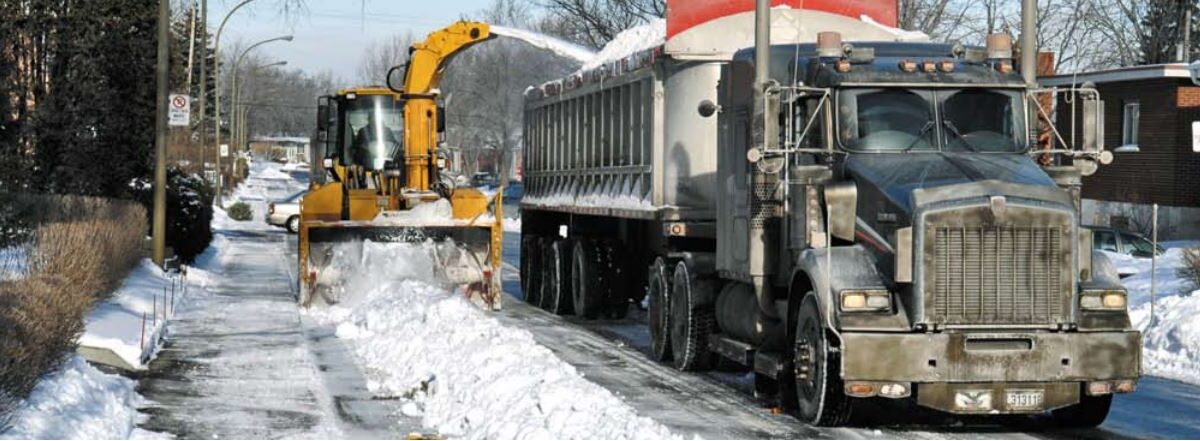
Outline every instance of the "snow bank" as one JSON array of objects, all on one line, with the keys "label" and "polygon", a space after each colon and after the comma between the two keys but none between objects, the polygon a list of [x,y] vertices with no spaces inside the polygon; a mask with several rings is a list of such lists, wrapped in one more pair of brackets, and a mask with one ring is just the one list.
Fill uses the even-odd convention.
[{"label": "snow bank", "polygon": [[507,218],[507,217],[502,220],[503,231],[507,232],[516,233],[520,233],[522,228],[522,222],[520,218]]},{"label": "snow bank", "polygon": [[[129,366],[138,369],[143,368],[155,352],[168,320],[185,299],[183,285],[176,282],[174,295],[171,290],[172,278],[148,259],[144,260],[127,276],[122,285],[110,298],[98,304],[85,319],[86,328],[79,340],[80,346],[110,350]],[[194,294],[196,288],[192,287],[186,291]],[[170,305],[171,301],[176,304],[173,309]]]},{"label": "snow bank", "polygon": [[1155,324],[1150,325],[1150,260],[1105,252],[1122,273],[1136,273],[1122,281],[1129,292],[1130,317],[1136,327],[1144,332],[1143,368],[1145,373],[1200,385],[1200,287],[1179,276],[1178,270],[1183,267],[1183,249],[1171,248],[1158,258],[1156,272]]},{"label": "snow bank", "polygon": [[666,38],[666,19],[656,18],[645,24],[633,27],[621,32],[592,57],[584,62],[580,70],[585,71],[597,68],[607,63],[623,59],[633,54],[663,45]]},{"label": "snow bank", "polygon": [[137,429],[136,425],[142,417],[136,410],[142,405],[142,397],[135,392],[135,382],[120,376],[103,373],[85,362],[80,356],[73,356],[60,370],[43,377],[24,404],[14,415],[12,429],[0,434],[0,439],[100,439],[159,438],[160,434]]},{"label": "snow bank", "polygon": [[535,47],[550,51],[562,57],[572,59],[581,62],[586,62],[597,56],[594,52],[581,46],[547,35],[527,30],[501,26],[492,24],[490,28],[491,32],[497,35],[518,39],[523,41]]},{"label": "snow bank", "polygon": [[661,439],[673,436],[665,427],[638,414],[610,392],[587,381],[572,366],[558,359],[550,350],[537,344],[527,331],[507,328],[460,296],[451,293],[432,276],[435,259],[427,246],[399,244],[367,244],[367,257],[394,257],[376,266],[390,268],[388,272],[364,267],[356,284],[363,289],[359,298],[345,299],[339,306],[307,312],[316,320],[336,326],[338,337],[349,341],[368,378],[368,386],[376,395],[402,398],[402,412],[411,417],[421,417],[424,426],[443,435],[475,439],[631,439]]}]

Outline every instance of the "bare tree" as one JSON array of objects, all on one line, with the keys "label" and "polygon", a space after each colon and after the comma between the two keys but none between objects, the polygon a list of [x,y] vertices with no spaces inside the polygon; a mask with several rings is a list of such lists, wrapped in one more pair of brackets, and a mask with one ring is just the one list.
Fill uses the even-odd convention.
[{"label": "bare tree", "polygon": [[541,3],[547,12],[547,19],[542,28],[553,31],[560,36],[596,48],[601,47],[622,31],[636,25],[642,24],[653,18],[664,17],[666,12],[666,0],[542,0]]},{"label": "bare tree", "polygon": [[368,45],[364,51],[363,57],[357,70],[358,80],[362,85],[385,85],[388,70],[394,66],[401,65],[407,62],[409,55],[409,47],[414,43],[415,39],[412,33],[394,35]]}]

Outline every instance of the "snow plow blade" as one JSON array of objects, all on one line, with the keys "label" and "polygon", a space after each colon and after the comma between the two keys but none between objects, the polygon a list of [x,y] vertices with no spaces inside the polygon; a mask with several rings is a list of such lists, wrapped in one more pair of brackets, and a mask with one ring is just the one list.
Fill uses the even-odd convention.
[{"label": "snow plow blade", "polygon": [[420,253],[432,261],[431,274],[419,274],[424,278],[454,289],[485,310],[498,310],[500,306],[500,248],[502,244],[502,229],[499,223],[472,224],[464,221],[449,221],[445,223],[412,225],[380,224],[368,221],[303,222],[300,233],[300,255],[299,300],[304,307],[337,304],[348,296],[347,286],[362,268],[377,268],[383,273],[398,260],[413,259],[394,248],[385,248],[390,244],[411,244],[410,252]]}]

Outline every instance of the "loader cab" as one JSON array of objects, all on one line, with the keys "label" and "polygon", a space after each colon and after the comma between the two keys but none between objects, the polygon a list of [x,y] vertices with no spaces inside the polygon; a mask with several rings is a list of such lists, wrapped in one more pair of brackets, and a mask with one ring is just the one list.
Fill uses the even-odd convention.
[{"label": "loader cab", "polygon": [[404,153],[403,104],[400,95],[387,90],[375,88],[344,90],[335,95],[321,98],[318,114],[318,137],[327,177],[340,181],[345,179],[345,168],[356,168],[368,172],[379,172],[391,170],[401,174]]}]

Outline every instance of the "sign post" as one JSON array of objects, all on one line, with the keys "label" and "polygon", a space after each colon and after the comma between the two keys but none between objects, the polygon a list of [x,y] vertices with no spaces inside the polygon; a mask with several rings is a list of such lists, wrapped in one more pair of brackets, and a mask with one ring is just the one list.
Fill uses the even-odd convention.
[{"label": "sign post", "polygon": [[190,112],[191,98],[189,95],[177,94],[171,94],[169,100],[169,113],[168,118],[170,127],[186,127],[190,125]]}]

